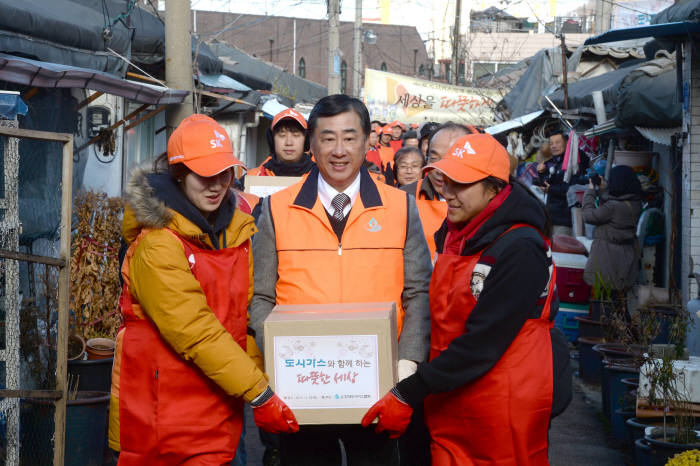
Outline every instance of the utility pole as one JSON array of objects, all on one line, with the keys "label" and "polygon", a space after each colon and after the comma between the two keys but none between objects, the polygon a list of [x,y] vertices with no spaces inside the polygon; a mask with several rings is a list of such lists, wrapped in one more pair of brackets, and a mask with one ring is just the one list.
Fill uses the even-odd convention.
[{"label": "utility pole", "polygon": [[461,0],[456,0],[456,11],[455,16],[453,44],[452,57],[452,73],[451,80],[453,85],[458,85],[459,73],[459,52],[460,30],[460,24],[461,20],[460,16],[461,12]]},{"label": "utility pole", "polygon": [[611,25],[612,4],[612,0],[600,0],[602,4],[602,14],[601,33],[605,32],[610,29]]},{"label": "utility pole", "polygon": [[362,70],[362,0],[355,0],[355,7],[356,11],[354,29],[354,59],[353,66],[354,70],[353,85],[353,96],[360,99],[361,90]]},{"label": "utility pole", "polygon": [[181,90],[186,90],[190,92],[186,99],[180,104],[168,106],[167,123],[169,128],[175,128],[185,118],[193,113],[193,77],[191,31],[190,0],[170,0],[166,3],[165,20],[165,71],[166,83],[168,87]]},{"label": "utility pole", "polygon": [[328,81],[328,91],[329,95],[340,93],[340,66],[339,43],[339,0],[328,0],[328,7],[329,27],[328,70],[329,74]]}]

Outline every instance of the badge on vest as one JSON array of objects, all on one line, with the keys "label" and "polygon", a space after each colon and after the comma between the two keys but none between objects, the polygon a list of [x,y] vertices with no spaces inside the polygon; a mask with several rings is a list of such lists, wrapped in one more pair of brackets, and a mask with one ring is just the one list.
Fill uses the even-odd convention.
[{"label": "badge on vest", "polygon": [[377,232],[381,230],[383,230],[382,229],[381,225],[377,222],[375,218],[374,217],[370,219],[370,220],[366,226],[366,230],[370,232]]},{"label": "badge on vest", "polygon": [[484,282],[489,273],[490,273],[491,267],[485,264],[477,263],[474,268],[472,274],[470,281],[470,290],[473,296],[477,299],[482,291],[483,290]]}]

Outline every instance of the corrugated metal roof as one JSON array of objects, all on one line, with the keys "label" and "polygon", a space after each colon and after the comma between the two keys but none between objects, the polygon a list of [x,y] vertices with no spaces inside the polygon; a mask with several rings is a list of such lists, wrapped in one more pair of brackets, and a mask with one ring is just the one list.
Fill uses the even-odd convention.
[{"label": "corrugated metal roof", "polygon": [[124,97],[139,103],[155,104],[159,105],[181,103],[189,93],[188,91],[172,89],[160,86],[121,79],[105,72],[65,65],[38,61],[0,53],[0,80],[29,86],[57,88],[81,88],[94,90]]}]

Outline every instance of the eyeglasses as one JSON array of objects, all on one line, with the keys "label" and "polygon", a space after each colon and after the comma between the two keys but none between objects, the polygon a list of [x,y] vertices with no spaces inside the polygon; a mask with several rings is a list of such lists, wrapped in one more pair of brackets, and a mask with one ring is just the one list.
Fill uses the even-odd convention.
[{"label": "eyeglasses", "polygon": [[418,164],[408,165],[399,164],[398,166],[397,164],[397,170],[408,171],[419,171],[422,167],[422,166]]}]

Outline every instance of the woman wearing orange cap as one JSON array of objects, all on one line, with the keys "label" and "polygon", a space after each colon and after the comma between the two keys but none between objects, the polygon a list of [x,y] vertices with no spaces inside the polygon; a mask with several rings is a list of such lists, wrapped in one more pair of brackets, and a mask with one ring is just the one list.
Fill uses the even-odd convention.
[{"label": "woman wearing orange cap", "polygon": [[363,420],[365,427],[378,416],[377,431],[388,431],[394,438],[403,435],[414,408],[424,403],[426,423],[431,435],[432,465],[548,465],[548,427],[552,415],[563,411],[571,397],[567,346],[563,336],[552,324],[559,305],[554,293],[555,271],[551,258],[548,235],[551,227],[545,208],[529,191],[509,177],[510,167],[507,152],[491,135],[473,134],[460,137],[443,159],[426,167],[425,171],[440,170],[444,176],[443,194],[448,204],[447,219],[436,235],[439,255],[432,276],[430,288],[431,325],[431,348],[429,362],[420,364],[416,373],[400,382],[368,411]]},{"label": "woman wearing orange cap", "polygon": [[247,326],[247,304],[252,295],[252,260],[250,239],[256,229],[252,218],[237,208],[237,196],[229,189],[233,178],[233,167],[242,164],[233,156],[233,148],[225,130],[212,119],[203,115],[192,115],[184,120],[173,133],[168,143],[167,161],[159,159],[155,171],[138,170],[133,173],[126,194],[127,203],[122,230],[124,239],[129,245],[122,267],[124,285],[120,301],[124,324],[118,334],[112,381],[110,412],[109,446],[120,452],[119,465],[218,465],[230,462],[235,454],[243,423],[243,401],[251,403],[258,427],[273,432],[293,432],[299,428],[291,411],[271,390],[264,373],[261,355]]}]

